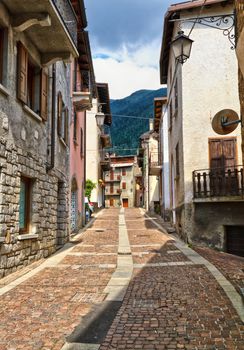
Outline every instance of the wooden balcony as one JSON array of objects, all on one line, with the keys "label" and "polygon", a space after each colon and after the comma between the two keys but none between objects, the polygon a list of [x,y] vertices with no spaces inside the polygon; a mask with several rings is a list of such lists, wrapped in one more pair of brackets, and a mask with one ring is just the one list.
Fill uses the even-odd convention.
[{"label": "wooden balcony", "polygon": [[209,199],[210,200],[221,201],[240,200],[244,200],[244,181],[243,166],[235,166],[233,167],[220,168],[212,169],[207,169],[197,170],[193,171],[193,196],[195,202]]}]

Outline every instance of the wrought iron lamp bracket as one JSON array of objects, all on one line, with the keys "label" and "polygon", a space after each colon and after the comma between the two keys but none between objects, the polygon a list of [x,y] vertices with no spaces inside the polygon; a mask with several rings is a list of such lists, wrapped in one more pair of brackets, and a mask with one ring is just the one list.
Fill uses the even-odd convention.
[{"label": "wrought iron lamp bracket", "polygon": [[208,17],[201,17],[197,18],[187,19],[180,21],[183,22],[194,23],[209,27],[220,30],[224,33],[222,34],[227,37],[231,44],[231,49],[235,51],[236,45],[236,35],[235,31],[236,27],[236,15],[237,14],[233,13],[231,14],[219,15]]}]

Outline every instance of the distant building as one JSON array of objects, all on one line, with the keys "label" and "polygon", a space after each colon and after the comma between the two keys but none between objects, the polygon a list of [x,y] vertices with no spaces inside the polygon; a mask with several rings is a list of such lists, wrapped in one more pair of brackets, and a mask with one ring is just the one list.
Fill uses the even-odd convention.
[{"label": "distant building", "polygon": [[[234,13],[233,1],[210,0],[204,1],[197,0],[176,4],[169,7],[165,17],[160,61],[161,71],[161,83],[168,85],[168,100],[167,104],[168,128],[170,204],[171,219],[180,235],[190,242],[199,242],[207,244],[231,253],[236,252],[244,254],[243,231],[244,222],[243,173],[241,154],[241,132],[240,127],[228,135],[220,135],[215,133],[212,128],[212,121],[216,113],[224,109],[232,109],[239,113],[240,107],[238,93],[238,69],[235,51],[230,49],[232,45],[222,30],[215,30],[214,25],[208,25],[219,17],[228,16]],[[201,5],[205,5],[203,10],[201,23],[196,23],[190,38],[194,40],[190,58],[183,65],[177,64],[171,46],[171,41],[175,38],[180,27],[187,35],[197,19]],[[225,22],[220,20],[217,29],[224,29]]]},{"label": "distant building", "polygon": [[[111,146],[110,136],[107,129],[111,126],[112,120],[110,105],[110,101],[108,84],[104,83],[96,83],[97,97],[93,99],[92,105],[93,105],[91,110],[87,111],[86,128],[86,140],[87,144],[86,151],[86,179],[90,179],[96,184],[96,188],[92,192],[90,201],[94,203],[95,209],[104,206],[104,200],[103,171],[109,168],[109,159],[106,163],[106,148]],[[102,115],[104,119],[102,122]],[[100,121],[102,125],[99,125]]]},{"label": "distant building", "polygon": [[104,172],[105,192],[105,204],[106,208],[114,207],[117,208],[121,207],[130,208],[134,207],[135,197],[135,180],[134,171],[136,163],[136,160],[134,156],[111,156],[110,161],[110,170]]},{"label": "distant building", "polygon": [[150,120],[150,131],[149,131],[140,136],[140,148],[139,157],[140,159],[139,164],[142,168],[143,188],[143,194],[144,206],[146,210],[160,212],[160,197],[159,199],[160,191],[160,182],[161,174],[162,170],[160,162],[161,158],[159,154],[159,150],[158,135],[153,129],[153,120]]}]

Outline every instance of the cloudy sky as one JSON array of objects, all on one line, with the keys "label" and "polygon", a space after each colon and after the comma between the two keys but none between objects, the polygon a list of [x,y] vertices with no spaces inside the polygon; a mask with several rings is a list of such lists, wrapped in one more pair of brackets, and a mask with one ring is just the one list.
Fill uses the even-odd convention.
[{"label": "cloudy sky", "polygon": [[110,96],[115,99],[124,97],[139,89],[156,89],[160,88],[159,75],[159,59],[163,26],[163,21],[164,15],[169,4],[179,2],[178,0],[90,0],[85,0],[85,4],[87,12],[88,24],[91,46],[94,62],[95,73],[97,82],[109,82]]}]

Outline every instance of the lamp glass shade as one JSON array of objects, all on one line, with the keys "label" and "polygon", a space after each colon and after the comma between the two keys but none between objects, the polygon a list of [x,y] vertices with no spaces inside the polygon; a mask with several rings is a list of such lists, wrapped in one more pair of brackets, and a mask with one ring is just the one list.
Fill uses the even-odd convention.
[{"label": "lamp glass shade", "polygon": [[185,34],[184,36],[184,32],[179,32],[177,37],[171,42],[171,46],[172,48],[176,59],[182,64],[190,57],[191,49],[193,41],[188,37]]},{"label": "lamp glass shade", "polygon": [[100,112],[99,111],[96,115],[96,120],[98,127],[102,127],[104,124],[105,117],[104,113]]}]

